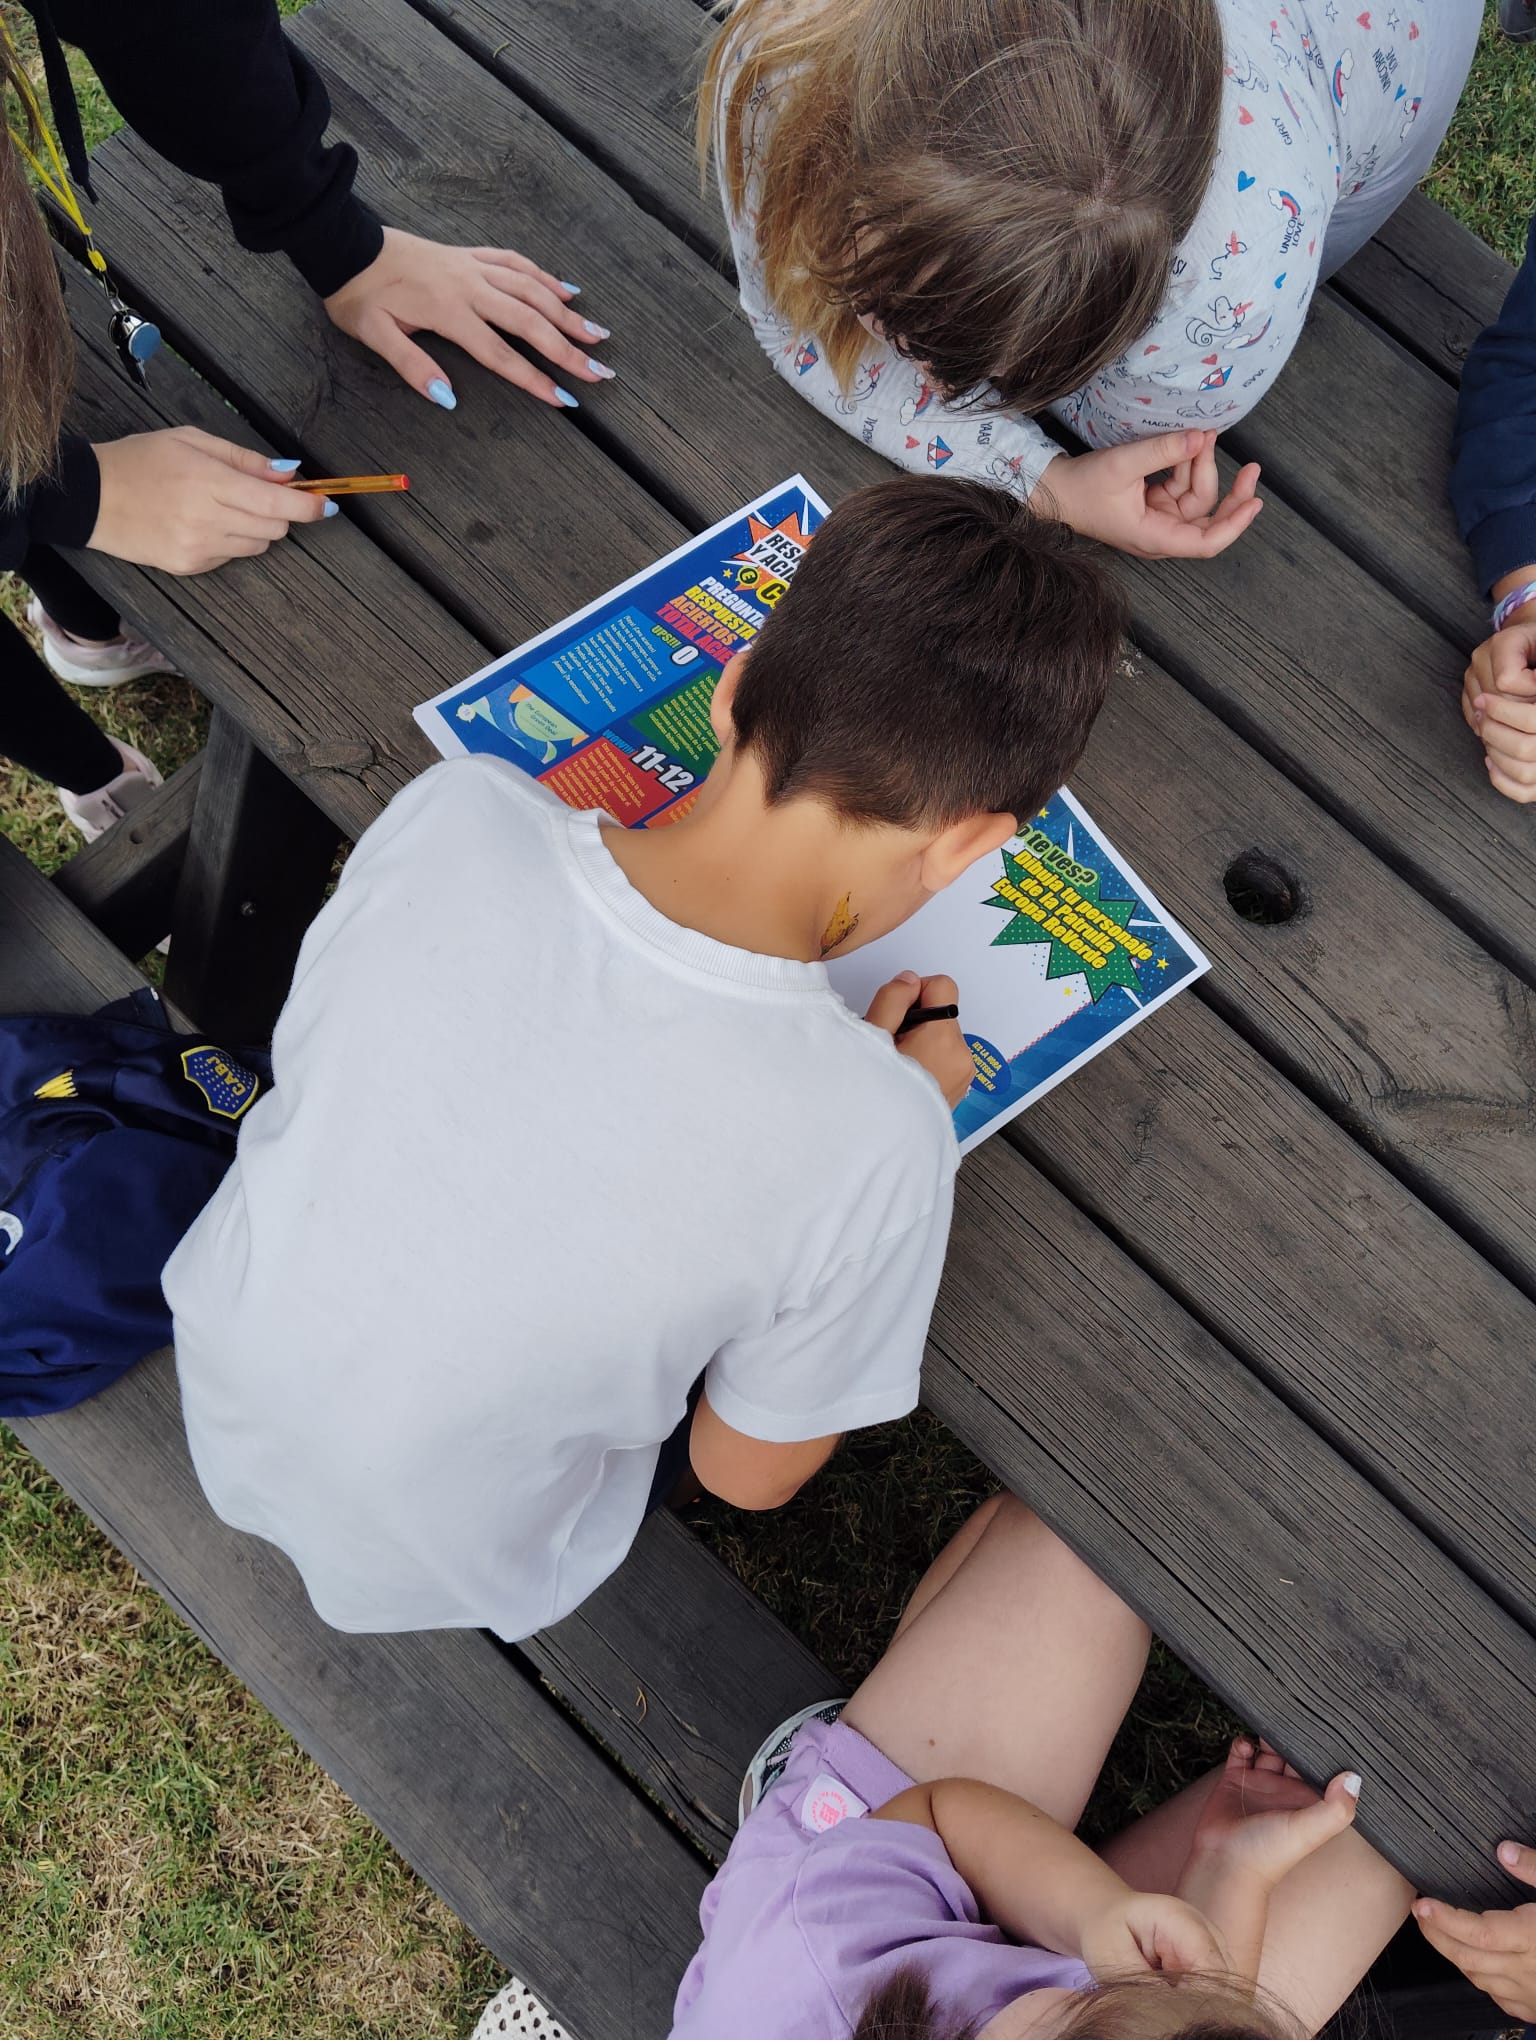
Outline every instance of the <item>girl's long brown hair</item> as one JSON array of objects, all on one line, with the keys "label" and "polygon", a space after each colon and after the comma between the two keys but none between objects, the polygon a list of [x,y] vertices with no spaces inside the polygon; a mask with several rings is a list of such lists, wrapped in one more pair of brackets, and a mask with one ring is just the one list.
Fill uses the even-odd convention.
[{"label": "girl's long brown hair", "polygon": [[[55,463],[61,422],[73,379],[74,347],[59,278],[43,217],[28,184],[20,155],[7,136],[0,136],[0,495],[8,501],[49,472]],[[13,98],[32,139],[28,94],[19,88],[19,60],[8,42],[0,37],[0,87]]]},{"label": "girl's long brown hair", "polygon": [[951,401],[988,382],[1011,408],[1033,412],[1083,386],[1150,326],[1169,286],[1176,247],[1193,222],[1212,176],[1223,87],[1223,38],[1215,0],[738,0],[711,52],[698,112],[701,152],[714,147],[734,210],[753,204],[767,296],[797,332],[812,334],[846,387],[868,342],[857,321],[868,313]]}]

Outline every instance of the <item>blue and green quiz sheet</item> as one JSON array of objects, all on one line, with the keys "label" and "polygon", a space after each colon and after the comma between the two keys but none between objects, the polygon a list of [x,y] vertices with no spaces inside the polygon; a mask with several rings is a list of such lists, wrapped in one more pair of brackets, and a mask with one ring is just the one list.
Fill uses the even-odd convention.
[{"label": "blue and green quiz sheet", "polygon": [[[726,662],[751,642],[787,589],[827,506],[798,475],[574,615],[418,708],[415,717],[444,756],[490,752],[527,771],[573,808],[603,810],[627,827],[663,827],[686,816],[716,754],[709,703]],[[827,961],[830,982],[862,1014],[878,987],[903,970],[954,977],[976,1080],[953,1116],[962,1151],[968,1151],[1210,968],[1207,959],[1108,842],[1069,791],[1062,789],[995,851],[895,932]]]},{"label": "blue and green quiz sheet", "polygon": [[662,827],[686,814],[716,752],[708,709],[724,664],[752,640],[789,584],[827,505],[797,476],[563,622],[416,710],[416,719],[444,755],[493,751],[533,775],[573,808],[603,810],[627,826]]}]

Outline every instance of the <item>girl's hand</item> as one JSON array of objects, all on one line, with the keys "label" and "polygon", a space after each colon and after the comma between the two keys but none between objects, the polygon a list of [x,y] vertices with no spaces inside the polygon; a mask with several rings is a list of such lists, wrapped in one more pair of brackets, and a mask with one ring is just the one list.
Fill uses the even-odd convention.
[{"label": "girl's hand", "polygon": [[95,445],[100,472],[100,509],[87,547],[127,561],[184,576],[214,570],[233,557],[261,554],[295,523],[316,522],[336,510],[327,498],[290,489],[283,479],[298,463],[278,462],[189,426],[135,435]]},{"label": "girl's hand", "polygon": [[484,366],[548,404],[574,406],[577,400],[505,343],[503,332],[525,341],[565,376],[588,383],[612,378],[613,371],[591,357],[592,345],[608,337],[608,331],[569,309],[569,300],[576,292],[515,251],[450,247],[386,227],[380,256],[323,302],[332,322],[380,355],[412,386],[445,409],[455,409],[456,399],[444,370],[410,336],[426,329],[452,341]]},{"label": "girl's hand", "polygon": [[[1527,2024],[1536,2022],[1536,1904],[1526,1904],[1506,1911],[1468,1912],[1434,1900],[1420,1899],[1412,1908],[1423,1933],[1435,1948],[1514,2019]],[[1536,1888],[1536,1850],[1505,1841],[1496,1852],[1502,1867],[1525,1884]]]},{"label": "girl's hand", "polygon": [[1224,500],[1214,451],[1217,433],[1192,429],[1073,457],[1061,454],[1048,465],[1042,485],[1062,520],[1078,532],[1141,558],[1213,558],[1247,531],[1263,507],[1256,490],[1261,468],[1255,463],[1242,468]]},{"label": "girl's hand", "polygon": [[1208,1869],[1217,1861],[1222,1874],[1240,1871],[1271,1891],[1290,1871],[1354,1822],[1361,1783],[1356,1773],[1340,1774],[1320,1795],[1268,1745],[1240,1738],[1233,1742],[1222,1778],[1205,1806],[1192,1841],[1191,1860],[1202,1859]]},{"label": "girl's hand", "polygon": [[1484,745],[1490,779],[1498,791],[1520,803],[1536,802],[1536,625],[1530,605],[1475,651],[1465,675],[1462,703],[1464,717]]},{"label": "girl's hand", "polygon": [[1088,1923],[1081,1932],[1081,1960],[1099,1981],[1145,1972],[1228,1972],[1232,1964],[1223,1940],[1206,1916],[1184,1901],[1163,1895],[1131,1892]]}]

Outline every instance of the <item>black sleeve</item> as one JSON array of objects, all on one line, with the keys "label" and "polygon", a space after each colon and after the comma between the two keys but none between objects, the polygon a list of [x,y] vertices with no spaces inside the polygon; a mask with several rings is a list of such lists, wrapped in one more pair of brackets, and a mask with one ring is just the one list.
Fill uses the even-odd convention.
[{"label": "black sleeve", "polygon": [[85,547],[97,522],[100,498],[100,477],[96,454],[88,439],[67,432],[61,437],[54,472],[27,488],[13,501],[0,500],[0,571],[17,570],[32,543],[44,543],[77,549]]},{"label": "black sleeve", "polygon": [[1479,579],[1485,590],[1508,575],[1536,564],[1536,221],[1532,221],[1524,263],[1512,285],[1498,320],[1484,331],[1469,353],[1463,368],[1453,453],[1452,497],[1462,534],[1471,547]]},{"label": "black sleeve", "polygon": [[318,295],[329,295],[374,260],[382,244],[382,227],[352,191],[358,160],[350,146],[323,144],[331,107],[319,72],[283,35],[275,0],[50,0],[58,35],[82,48],[127,123],[160,154],[192,176],[219,185],[237,240],[255,252],[285,252]]}]

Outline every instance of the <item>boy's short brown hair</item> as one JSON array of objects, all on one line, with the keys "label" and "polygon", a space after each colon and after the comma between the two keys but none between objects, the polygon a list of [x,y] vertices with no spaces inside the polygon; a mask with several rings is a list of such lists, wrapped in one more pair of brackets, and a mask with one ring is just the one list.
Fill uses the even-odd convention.
[{"label": "boy's short brown hair", "polygon": [[1120,654],[1126,611],[1103,570],[1079,550],[1065,527],[1044,520],[1002,489],[960,479],[903,477],[869,487],[844,500],[817,532],[789,590],[760,632],[744,668],[732,710],[737,743],[759,759],[770,804],[797,797],[818,797],[851,821],[938,829],[980,812],[1030,816],[1068,776],[1082,753]]}]

